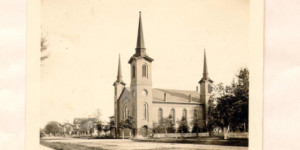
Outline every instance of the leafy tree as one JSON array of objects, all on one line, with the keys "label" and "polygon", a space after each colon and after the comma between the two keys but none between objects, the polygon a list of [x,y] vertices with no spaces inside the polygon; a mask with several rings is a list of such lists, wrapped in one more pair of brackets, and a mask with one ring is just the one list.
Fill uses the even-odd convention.
[{"label": "leafy tree", "polygon": [[210,123],[208,123],[212,126],[227,127],[231,130],[235,131],[240,130],[248,131],[248,124],[249,90],[249,72],[247,68],[241,68],[236,76],[238,80],[236,83],[233,79],[231,86],[226,86],[226,87],[222,89],[223,85],[219,84],[218,90],[219,89],[221,90],[219,91],[218,91],[219,97],[215,98],[217,102],[216,106],[210,108],[212,109],[210,116]]},{"label": "leafy tree", "polygon": [[235,123],[235,127],[236,129],[241,128],[245,125],[246,129],[243,130],[248,131],[248,126],[249,102],[249,70],[246,68],[241,68],[238,74],[236,75],[238,79],[238,81],[235,86],[233,90],[234,95],[236,99],[235,103],[233,105],[234,110],[233,115],[234,118],[232,119]]},{"label": "leafy tree", "polygon": [[111,120],[109,123],[109,128],[112,133],[112,129],[113,130],[115,131],[115,136],[117,136],[116,130],[117,131],[116,129],[115,122],[116,121]]},{"label": "leafy tree", "polygon": [[105,125],[103,129],[103,130],[105,133],[106,136],[107,134],[107,132],[110,131],[110,126],[109,125]]},{"label": "leafy tree", "polygon": [[184,117],[182,117],[182,119],[178,121],[179,126],[178,127],[177,132],[180,133],[188,133],[189,131],[189,127],[187,121],[188,120]]},{"label": "leafy tree", "polygon": [[103,125],[100,123],[99,122],[96,126],[98,132],[98,136],[100,136],[100,134],[103,129]]},{"label": "leafy tree", "polygon": [[133,132],[135,122],[133,117],[129,116],[128,117],[125,121],[121,121],[119,124],[119,127],[123,129],[127,129],[126,128],[131,130],[132,134]]},{"label": "leafy tree", "polygon": [[47,134],[51,134],[50,133],[54,135],[54,136],[58,134],[60,131],[59,127],[59,123],[55,121],[50,121],[50,123],[49,121],[45,127],[45,131]]},{"label": "leafy tree", "polygon": [[196,135],[198,138],[198,134],[199,132],[203,132],[207,131],[205,129],[205,123],[203,119],[198,115],[200,114],[194,114],[193,119],[191,123],[192,127],[192,133],[197,133]]},{"label": "leafy tree", "polygon": [[175,121],[174,123],[173,118],[170,114],[170,116],[166,118],[162,118],[157,125],[157,123],[154,124],[154,128],[153,129],[155,133],[175,133],[175,130],[176,132],[174,125],[175,127]]}]

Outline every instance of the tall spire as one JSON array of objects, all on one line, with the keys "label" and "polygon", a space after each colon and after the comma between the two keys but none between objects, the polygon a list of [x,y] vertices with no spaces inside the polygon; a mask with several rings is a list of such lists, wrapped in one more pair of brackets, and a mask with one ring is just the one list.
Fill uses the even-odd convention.
[{"label": "tall spire", "polygon": [[204,79],[208,79],[208,74],[207,65],[206,56],[206,52],[204,48],[204,62],[203,73],[203,77]]},{"label": "tall spire", "polygon": [[137,42],[136,49],[136,53],[139,57],[140,56],[145,54],[146,47],[145,49],[143,34],[142,22],[141,11],[139,13],[139,24],[138,31]]},{"label": "tall spire", "polygon": [[118,65],[118,69],[117,82],[122,82],[122,73],[121,66],[121,62],[120,53],[119,55],[119,60]]}]

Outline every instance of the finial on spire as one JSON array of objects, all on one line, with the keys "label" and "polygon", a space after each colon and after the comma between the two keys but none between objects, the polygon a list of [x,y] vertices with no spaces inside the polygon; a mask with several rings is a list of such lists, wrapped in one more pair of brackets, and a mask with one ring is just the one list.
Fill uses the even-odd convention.
[{"label": "finial on spire", "polygon": [[117,80],[118,82],[122,82],[122,77],[121,64],[121,58],[120,57],[121,57],[119,53],[119,57],[118,67],[118,71]]}]

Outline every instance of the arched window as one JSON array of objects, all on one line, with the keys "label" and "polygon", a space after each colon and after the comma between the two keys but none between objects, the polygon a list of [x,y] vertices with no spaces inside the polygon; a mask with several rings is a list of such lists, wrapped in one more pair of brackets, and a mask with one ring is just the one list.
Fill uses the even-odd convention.
[{"label": "arched window", "polygon": [[136,69],[134,64],[132,67],[132,78],[135,78],[136,74],[135,76]]},{"label": "arched window", "polygon": [[128,119],[129,111],[127,107],[128,106],[125,106],[124,111],[124,120]]},{"label": "arched window", "polygon": [[161,122],[163,118],[163,112],[162,108],[159,108],[158,113],[158,122]]},{"label": "arched window", "polygon": [[144,105],[144,113],[143,111],[144,115],[142,116],[144,116],[144,120],[148,120],[148,104],[146,102]]},{"label": "arched window", "polygon": [[198,118],[198,112],[196,108],[194,111],[194,118]]},{"label": "arched window", "polygon": [[187,110],[185,109],[183,109],[182,117],[185,119],[187,119]]},{"label": "arched window", "polygon": [[175,116],[176,118],[175,114],[175,110],[176,109],[172,108],[170,114],[170,116],[173,118],[171,118],[174,124],[175,120]]},{"label": "arched window", "polygon": [[135,113],[135,108],[134,110],[135,106],[134,108],[134,102],[132,105],[132,117],[134,117]]},{"label": "arched window", "polygon": [[143,64],[142,69],[142,75],[143,77],[147,77],[148,79],[148,74],[147,65],[145,64]]}]

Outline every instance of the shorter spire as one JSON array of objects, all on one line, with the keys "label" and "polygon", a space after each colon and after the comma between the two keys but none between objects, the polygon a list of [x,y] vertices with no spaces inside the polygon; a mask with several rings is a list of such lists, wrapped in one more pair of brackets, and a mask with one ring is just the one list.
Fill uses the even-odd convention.
[{"label": "shorter spire", "polygon": [[203,78],[206,79],[208,78],[208,72],[207,65],[206,56],[206,52],[204,48],[204,61],[203,74]]},{"label": "shorter spire", "polygon": [[119,60],[118,65],[118,69],[117,82],[122,82],[122,73],[121,66],[121,62],[120,53],[119,55]]}]

